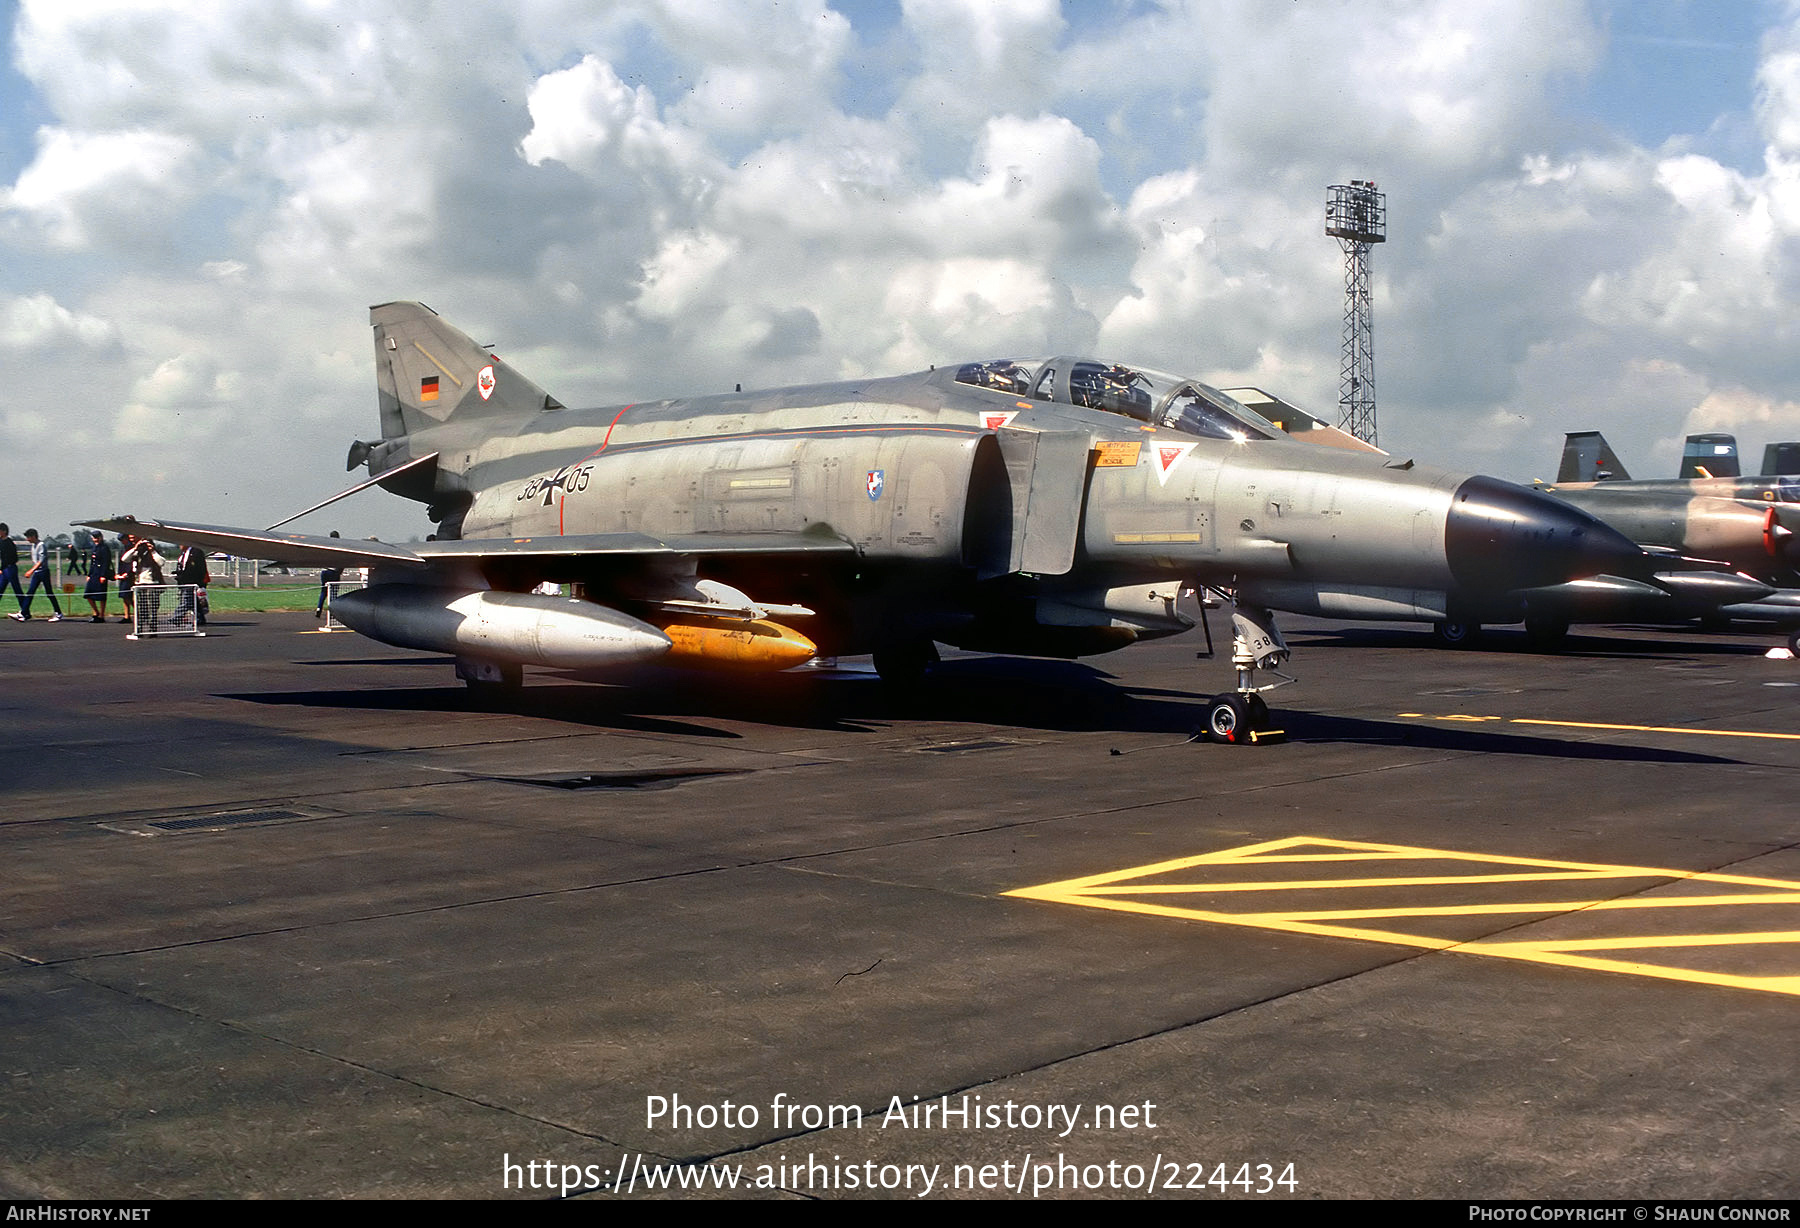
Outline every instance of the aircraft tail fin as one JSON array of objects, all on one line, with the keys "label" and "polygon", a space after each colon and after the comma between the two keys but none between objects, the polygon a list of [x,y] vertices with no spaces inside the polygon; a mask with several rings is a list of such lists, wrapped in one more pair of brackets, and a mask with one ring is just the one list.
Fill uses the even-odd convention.
[{"label": "aircraft tail fin", "polygon": [[1762,476],[1776,476],[1800,474],[1800,442],[1780,442],[1766,445],[1761,472]]},{"label": "aircraft tail fin", "polygon": [[1567,432],[1557,479],[1558,483],[1627,480],[1630,476],[1600,432],[1596,431]]},{"label": "aircraft tail fin", "polygon": [[1684,479],[1707,477],[1740,477],[1740,464],[1736,440],[1733,435],[1719,433],[1689,434],[1685,441],[1682,462],[1678,477]]},{"label": "aircraft tail fin", "polygon": [[401,301],[374,306],[369,310],[374,333],[382,438],[393,439],[445,423],[478,419],[522,419],[546,410],[564,408],[552,396],[421,303]]}]

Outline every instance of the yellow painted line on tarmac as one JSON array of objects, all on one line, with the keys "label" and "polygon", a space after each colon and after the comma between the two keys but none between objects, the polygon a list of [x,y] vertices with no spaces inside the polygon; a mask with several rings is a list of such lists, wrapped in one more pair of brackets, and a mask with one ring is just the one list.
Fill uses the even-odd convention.
[{"label": "yellow painted line on tarmac", "polygon": [[1404,712],[1396,714],[1401,719],[1419,719],[1453,723],[1477,723],[1498,722],[1503,724],[1610,731],[1658,733],[1800,741],[1800,734],[1762,731],[1719,730],[1690,727],[1675,727],[1503,717],[1490,715],[1434,714]]},{"label": "yellow painted line on tarmac", "polygon": [[[1129,913],[1375,942],[1800,996],[1800,882],[1756,876],[1600,863],[1587,863],[1297,836],[1009,891],[1006,896]],[[1579,917],[1584,929],[1610,932],[1566,937],[1540,935],[1514,940],[1463,939],[1422,929],[1427,919],[1492,917],[1499,921],[1535,914],[1550,928]],[[1269,909],[1261,906],[1292,892],[1333,893],[1343,906]],[[1771,969],[1758,975],[1709,967],[1697,956],[1726,951]],[[1681,933],[1659,934],[1641,928],[1659,917],[1686,916]],[[1771,907],[1792,909],[1792,929],[1769,928]],[[1290,867],[1314,863],[1325,873],[1317,879],[1296,878]],[[1501,887],[1533,886],[1519,898],[1489,898]],[[1344,871],[1355,862],[1368,862],[1373,873],[1362,878]],[[1597,897],[1592,886],[1612,882],[1619,894]],[[1746,907],[1761,924],[1739,928]],[[1417,873],[1396,874],[1395,862],[1412,863]],[[1630,959],[1605,956],[1614,951],[1638,953]],[[1480,899],[1467,898],[1469,888],[1479,888]],[[1545,887],[1565,884],[1566,895]]]}]

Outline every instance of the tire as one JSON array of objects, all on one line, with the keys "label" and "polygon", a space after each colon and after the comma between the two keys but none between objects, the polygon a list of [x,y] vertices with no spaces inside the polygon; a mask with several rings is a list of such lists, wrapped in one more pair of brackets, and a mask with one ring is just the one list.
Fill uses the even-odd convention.
[{"label": "tire", "polygon": [[896,644],[873,653],[873,664],[882,681],[891,687],[909,690],[922,684],[931,668],[941,660],[935,643],[929,640],[910,643]]},{"label": "tire", "polygon": [[1525,621],[1525,630],[1528,641],[1533,648],[1542,652],[1559,652],[1566,640],[1570,625],[1567,620],[1548,615],[1528,615]]},{"label": "tire", "polygon": [[1248,740],[1251,729],[1250,712],[1243,698],[1235,694],[1215,696],[1208,704],[1205,720],[1205,730],[1210,740],[1224,744],[1240,744]]},{"label": "tire", "polygon": [[1259,694],[1251,694],[1246,701],[1247,713],[1251,730],[1260,731],[1269,727],[1269,707]]},{"label": "tire", "polygon": [[498,666],[499,677],[495,679],[479,679],[465,676],[466,694],[471,705],[479,710],[501,706],[513,702],[520,692],[523,684],[523,666],[508,663]]},{"label": "tire", "polygon": [[1433,624],[1432,633],[1438,644],[1443,647],[1460,648],[1472,647],[1479,641],[1481,630],[1480,624],[1453,620],[1444,620]]},{"label": "tire", "polygon": [[1800,629],[1789,634],[1787,642],[1790,652],[1794,653],[1796,657],[1800,657]]}]

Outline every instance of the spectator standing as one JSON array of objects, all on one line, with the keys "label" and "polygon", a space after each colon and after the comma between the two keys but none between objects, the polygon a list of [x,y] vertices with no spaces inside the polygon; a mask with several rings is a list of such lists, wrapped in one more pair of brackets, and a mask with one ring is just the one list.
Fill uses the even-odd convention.
[{"label": "spectator standing", "polygon": [[84,591],[84,596],[93,611],[91,622],[105,622],[108,597],[108,586],[113,574],[113,559],[111,550],[101,533],[93,533],[90,540],[87,580]]},{"label": "spectator standing", "polygon": [[[9,583],[20,603],[21,613],[25,608],[25,599],[19,583],[18,572],[18,552],[16,543],[11,538],[8,526],[4,523],[0,523],[0,596],[4,592]],[[21,614],[13,614],[14,619],[21,619]]]},{"label": "spectator standing", "polygon": [[29,621],[32,598],[41,586],[50,603],[53,613],[48,621],[61,622],[63,617],[51,578],[47,557],[47,545],[40,539],[36,528],[26,529],[25,537],[29,546],[31,565],[26,574],[27,586],[21,601],[21,611],[13,617],[20,621]]},{"label": "spectator standing", "polygon": [[[164,584],[162,565],[153,542],[146,538],[132,537],[132,546],[120,555],[121,591],[125,586],[125,577],[129,576],[133,595],[127,599],[128,610],[134,609],[139,599],[137,590],[144,587],[155,588]],[[156,619],[158,611],[156,603],[161,595],[153,592],[143,595],[143,600],[150,603],[146,612],[151,623]]]},{"label": "spectator standing", "polygon": [[[320,591],[314,618],[323,618],[330,599],[330,585],[339,581],[342,575],[342,567],[327,567],[320,570]],[[339,538],[339,532],[333,529],[328,536],[332,538]]]},{"label": "spectator standing", "polygon": [[192,586],[194,591],[191,595],[183,593],[180,616],[193,615],[197,627],[205,625],[208,611],[205,589],[211,581],[204,548],[191,545],[184,545],[177,559],[174,571],[174,583],[179,586]]},{"label": "spectator standing", "polygon": [[124,616],[118,621],[129,624],[133,618],[133,608],[134,566],[128,560],[128,556],[140,540],[128,532],[121,532],[117,538],[117,559],[118,571],[116,575],[121,601],[124,608]]}]

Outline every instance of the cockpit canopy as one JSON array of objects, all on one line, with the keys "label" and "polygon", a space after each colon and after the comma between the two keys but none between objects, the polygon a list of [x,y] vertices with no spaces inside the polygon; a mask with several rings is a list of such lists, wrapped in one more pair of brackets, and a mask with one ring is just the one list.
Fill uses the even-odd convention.
[{"label": "cockpit canopy", "polygon": [[996,390],[1009,395],[1068,404],[1119,414],[1149,424],[1212,439],[1243,441],[1277,438],[1282,433],[1276,425],[1233,398],[1204,383],[1143,368],[1129,368],[1088,359],[1063,356],[1050,359],[997,359],[965,364],[956,371],[955,380],[959,383]]}]

